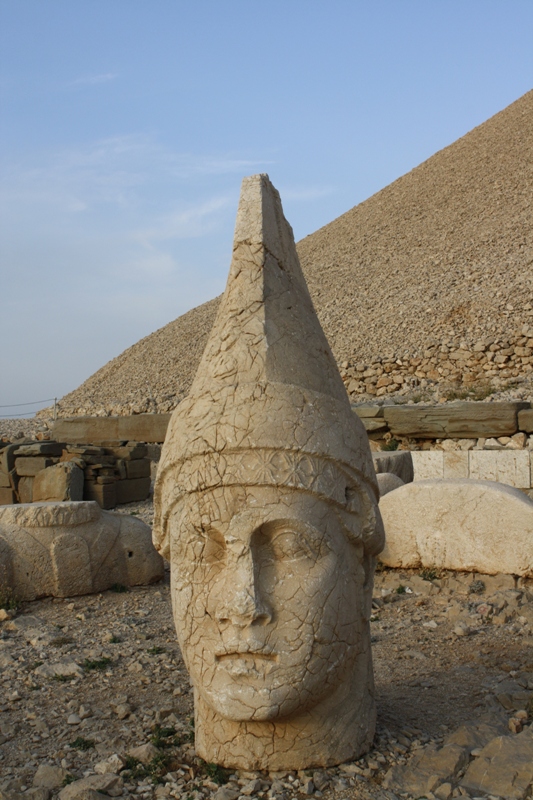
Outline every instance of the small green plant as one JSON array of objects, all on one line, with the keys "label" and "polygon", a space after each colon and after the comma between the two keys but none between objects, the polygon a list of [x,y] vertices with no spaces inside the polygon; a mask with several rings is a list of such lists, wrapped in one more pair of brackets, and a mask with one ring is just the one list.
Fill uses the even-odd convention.
[{"label": "small green plant", "polygon": [[220,785],[226,784],[232,771],[222,768],[221,766],[214,763],[202,762],[201,765],[206,775],[214,782]]},{"label": "small green plant", "polygon": [[0,584],[0,608],[1,608],[7,611],[16,611],[20,604],[15,595],[11,587]]},{"label": "small green plant", "polygon": [[68,786],[70,784],[76,780],[76,779],[73,775],[69,774],[67,774],[63,780],[62,785],[64,787]]},{"label": "small green plant", "polygon": [[82,665],[86,671],[103,670],[107,668],[112,662],[112,659],[109,657],[103,657],[101,658],[92,660],[90,659],[85,659]]},{"label": "small green plant", "polygon": [[476,580],[471,583],[469,587],[469,593],[474,594],[482,594],[485,590],[485,583],[481,580]]},{"label": "small green plant", "polygon": [[393,437],[386,442],[382,443],[381,450],[384,451],[395,451],[398,449],[399,445],[399,441]]},{"label": "small green plant", "polygon": [[163,777],[167,772],[170,761],[170,757],[164,753],[159,753],[146,765],[142,764],[139,760],[131,756],[126,756],[125,770],[129,770],[131,778],[138,779],[147,778],[151,778],[155,783],[163,783]]},{"label": "small green plant", "polygon": [[399,594],[405,594],[406,592],[406,587],[402,586],[404,585],[399,585],[396,590],[396,593]]},{"label": "small green plant", "polygon": [[120,643],[121,641],[120,637],[116,636],[117,635],[112,635],[110,640],[109,640],[111,644],[113,644]]},{"label": "small green plant", "polygon": [[152,647],[147,650],[147,653],[151,655],[157,655],[161,654],[165,652],[165,648],[157,645]]},{"label": "small green plant", "polygon": [[129,588],[126,586],[120,583],[115,583],[110,587],[110,591],[114,592],[115,593],[124,593],[129,592]]},{"label": "small green plant", "polygon": [[157,723],[152,729],[152,734],[150,738],[151,743],[156,747],[161,748],[169,747],[174,745],[176,746],[181,743],[174,727],[163,727]]},{"label": "small green plant", "polygon": [[70,745],[71,748],[83,751],[88,751],[96,746],[93,740],[83,738],[85,737],[78,736]]},{"label": "small green plant", "polygon": [[439,578],[441,573],[436,567],[426,567],[419,570],[419,575],[423,580],[427,581],[431,581],[435,580]]},{"label": "small green plant", "polygon": [[63,675],[59,675],[57,674],[52,677],[53,681],[65,683],[72,680],[73,676]]}]

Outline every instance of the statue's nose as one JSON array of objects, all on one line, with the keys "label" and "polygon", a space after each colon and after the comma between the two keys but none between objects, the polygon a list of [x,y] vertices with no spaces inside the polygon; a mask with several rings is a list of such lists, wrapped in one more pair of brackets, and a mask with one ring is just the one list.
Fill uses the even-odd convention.
[{"label": "statue's nose", "polygon": [[239,557],[237,564],[228,566],[226,573],[226,578],[221,592],[216,614],[218,621],[223,622],[229,622],[239,627],[243,627],[254,624],[265,625],[269,623],[272,617],[265,599],[260,596],[254,569],[252,555]]}]

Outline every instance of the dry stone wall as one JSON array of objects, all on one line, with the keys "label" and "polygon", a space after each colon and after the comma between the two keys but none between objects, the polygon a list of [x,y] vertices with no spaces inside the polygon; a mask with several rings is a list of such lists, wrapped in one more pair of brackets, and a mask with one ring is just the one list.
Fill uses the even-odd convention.
[{"label": "dry stone wall", "polygon": [[106,510],[117,505],[146,499],[150,493],[151,481],[151,465],[146,444],[137,442],[119,443],[102,446],[71,444],[52,441],[21,444],[0,443],[0,505],[8,505],[46,501],[93,500]]}]

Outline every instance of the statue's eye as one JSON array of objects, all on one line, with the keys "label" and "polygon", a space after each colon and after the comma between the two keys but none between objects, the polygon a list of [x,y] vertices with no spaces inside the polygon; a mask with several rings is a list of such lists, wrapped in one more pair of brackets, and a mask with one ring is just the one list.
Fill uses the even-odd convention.
[{"label": "statue's eye", "polygon": [[205,543],[203,553],[203,559],[206,563],[213,564],[217,564],[223,562],[226,557],[226,546],[224,538],[218,531],[212,530],[206,534]]},{"label": "statue's eye", "polygon": [[310,540],[301,531],[285,530],[271,536],[266,543],[266,552],[271,559],[277,561],[291,561],[305,559],[315,560],[319,557],[320,551],[319,543]]}]

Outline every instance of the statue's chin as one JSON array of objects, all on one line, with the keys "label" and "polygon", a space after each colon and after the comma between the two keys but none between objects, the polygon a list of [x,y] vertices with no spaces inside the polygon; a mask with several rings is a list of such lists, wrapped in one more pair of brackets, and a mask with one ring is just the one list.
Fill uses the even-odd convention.
[{"label": "statue's chin", "polygon": [[219,716],[235,722],[270,722],[283,719],[305,711],[310,703],[304,704],[301,697],[292,686],[274,690],[270,693],[266,691],[243,691],[241,686],[236,691],[226,690],[223,695],[209,692],[201,692],[204,702]]}]

